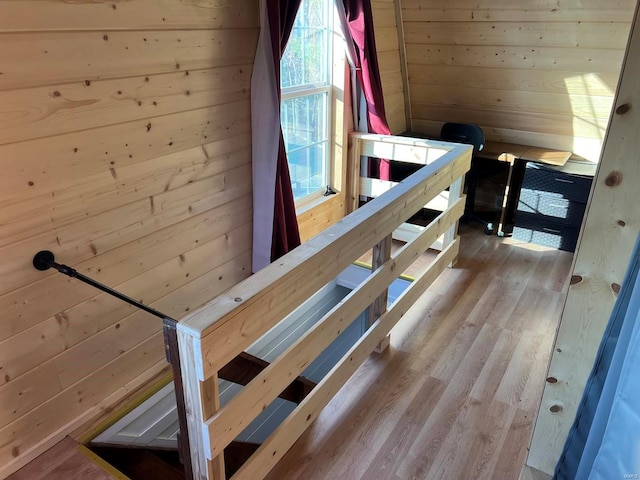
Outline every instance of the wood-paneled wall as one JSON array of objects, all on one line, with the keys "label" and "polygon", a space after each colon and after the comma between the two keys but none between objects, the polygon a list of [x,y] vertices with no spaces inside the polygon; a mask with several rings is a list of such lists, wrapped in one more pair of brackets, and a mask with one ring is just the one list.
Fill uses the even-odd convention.
[{"label": "wood-paneled wall", "polygon": [[604,146],[602,160],[599,166],[575,257],[567,299],[560,321],[540,407],[526,464],[552,475],[577,411],[601,341],[626,273],[640,229],[640,212],[637,207],[640,178],[640,138],[638,134],[640,126],[640,7],[639,3],[624,65],[613,116]]},{"label": "wood-paneled wall", "polygon": [[105,407],[104,398],[116,398],[165,365],[160,320],[56,272],[37,272],[31,264],[34,253],[45,248],[54,252],[57,260],[156,308],[177,319],[250,274],[251,226],[251,174],[249,84],[259,25],[258,2],[251,0],[137,0],[105,2],[44,2],[36,0],[0,1],[0,312],[0,479],[36,455],[39,451]]},{"label": "wood-paneled wall", "polygon": [[478,123],[489,139],[572,151],[593,161],[598,160],[611,109],[635,4],[635,0],[540,0],[536,1],[464,0],[453,2],[442,0],[401,0],[414,130],[437,136],[442,123],[448,121]]},{"label": "wood-paneled wall", "polygon": [[405,107],[405,96],[402,69],[401,46],[399,42],[396,8],[396,0],[372,0],[372,6],[377,50],[387,118],[392,134],[398,134],[407,130]]}]

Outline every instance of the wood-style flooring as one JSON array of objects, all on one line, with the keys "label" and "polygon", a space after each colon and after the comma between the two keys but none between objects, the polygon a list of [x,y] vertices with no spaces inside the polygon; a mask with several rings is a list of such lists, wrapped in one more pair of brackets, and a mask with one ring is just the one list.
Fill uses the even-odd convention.
[{"label": "wood-style flooring", "polygon": [[[461,225],[461,252],[457,265],[443,274],[392,332],[391,348],[381,355],[372,355],[324,410],[318,419],[269,475],[269,480],[359,480],[462,479],[517,480],[521,470],[544,380],[549,354],[564,298],[562,293],[570,268],[571,254],[537,247],[512,240],[485,236],[479,230]],[[112,477],[79,453],[74,441],[67,439],[12,476],[11,480],[105,480]],[[407,274],[411,274],[430,260],[426,253]]]},{"label": "wood-style flooring", "polygon": [[470,479],[517,480],[523,465],[534,419],[540,398],[555,331],[564,301],[563,292],[573,256],[569,253],[544,249],[512,240],[486,236],[467,226],[461,226],[461,253],[457,265],[442,275],[392,332],[391,348],[383,354],[370,357],[269,475],[270,480],[318,479],[351,480]]},{"label": "wood-style flooring", "polygon": [[79,446],[77,442],[67,437],[43,454],[12,475],[6,480],[115,480],[112,476],[79,451]]}]

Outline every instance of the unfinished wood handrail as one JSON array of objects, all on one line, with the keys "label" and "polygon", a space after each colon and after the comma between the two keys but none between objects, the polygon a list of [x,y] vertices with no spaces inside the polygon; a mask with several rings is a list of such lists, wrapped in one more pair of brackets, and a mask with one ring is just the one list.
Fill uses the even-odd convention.
[{"label": "unfinished wood handrail", "polygon": [[[360,314],[387,290],[389,285],[440,236],[445,234],[445,248],[402,295],[376,320],[362,337],[275,431],[235,475],[234,479],[262,478],[284,454],[364,360],[387,336],[390,330],[437,276],[457,257],[458,247],[454,228],[464,209],[464,200],[460,194],[462,179],[470,165],[471,147],[441,142],[357,133],[351,135],[352,155],[357,158],[362,154],[396,159],[403,156],[424,158],[426,166],[399,184],[261,271],[240,283],[179,323],[178,330],[194,477],[198,479],[220,480],[224,478],[223,450],[252,421]],[[394,229],[449,186],[451,193],[448,207],[414,240],[407,244],[372,272],[370,276],[289,347],[224,406],[220,408],[217,388],[218,372],[226,363],[248,347],[368,250],[388,236]]]}]

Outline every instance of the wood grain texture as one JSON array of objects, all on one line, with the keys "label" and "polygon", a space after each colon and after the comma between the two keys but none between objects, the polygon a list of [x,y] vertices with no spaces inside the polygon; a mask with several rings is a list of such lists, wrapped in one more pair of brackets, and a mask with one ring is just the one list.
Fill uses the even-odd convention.
[{"label": "wood grain texture", "polygon": [[[549,366],[549,375],[559,379],[555,384],[546,384],[526,464],[548,474],[552,474],[571,426],[603,334],[617,296],[611,285],[622,283],[639,232],[640,217],[633,205],[637,198],[636,185],[640,178],[637,166],[637,152],[640,142],[636,134],[640,121],[640,112],[635,110],[622,111],[613,115],[610,128],[605,141],[601,162],[595,178],[577,250],[572,275],[580,276],[583,280],[570,286]],[[640,52],[640,23],[637,10],[627,52],[615,105],[636,105],[640,103],[639,68],[635,60]],[[562,410],[556,414],[550,410],[554,406],[561,406]]]},{"label": "wood grain texture", "polygon": [[18,0],[0,2],[0,156],[4,161],[0,182],[0,279],[0,305],[4,308],[0,328],[0,479],[7,475],[89,419],[124,399],[148,374],[162,368],[164,357],[159,321],[73,279],[51,272],[37,272],[30,263],[35,253],[45,248],[54,251],[56,260],[177,318],[200,306],[250,274],[251,224],[251,160],[249,86],[259,23],[257,2],[246,0],[72,2]]},{"label": "wood grain texture", "polygon": [[64,480],[68,479],[85,480],[113,480],[112,476],[80,452],[78,443],[67,437],[29,464],[7,478],[10,480]]},{"label": "wood grain texture", "polygon": [[402,0],[413,130],[421,131],[428,122],[476,123],[482,127],[487,139],[572,151],[597,163],[607,127],[635,1],[625,0],[604,5],[571,1],[554,4],[548,2],[524,3],[499,0],[465,1],[450,5],[443,1]]},{"label": "wood grain texture", "polygon": [[182,71],[149,76],[130,77],[112,80],[74,83],[0,92],[0,144],[60,134],[185,111],[249,99],[250,65]]},{"label": "wood grain texture", "polygon": [[[434,21],[442,22],[457,21],[520,21],[526,18],[534,22],[573,22],[577,21],[588,22],[598,22],[605,18],[613,22],[629,22],[629,10],[633,8],[633,0],[620,0],[609,2],[605,5],[600,2],[594,1],[582,2],[575,0],[564,2],[559,6],[556,2],[548,0],[540,1],[535,3],[520,1],[506,3],[502,0],[483,0],[481,4],[470,0],[465,0],[458,2],[453,6],[445,0],[431,1],[427,3],[422,0],[402,0],[402,5],[408,12],[408,20],[417,22]],[[594,17],[594,10],[603,15]]]},{"label": "wood grain texture", "polygon": [[499,114],[503,111],[511,112],[520,109],[535,114],[541,114],[558,115],[581,118],[593,118],[598,120],[597,124],[606,126],[611,109],[613,99],[609,96],[602,96],[565,93],[565,95],[524,92],[509,90],[498,90],[484,91],[482,95],[478,95],[478,91],[471,87],[437,86],[425,86],[418,84],[418,88],[412,97],[415,103],[433,104],[448,107],[460,105],[471,109],[478,108],[493,111]]},{"label": "wood grain texture", "polygon": [[[4,442],[0,448],[0,456],[4,466],[19,459],[21,453],[28,453],[38,442],[42,441],[61,427],[73,425],[74,420],[98,404],[106,397],[140,374],[156,365],[164,352],[164,348],[161,333],[151,337],[134,350],[120,356],[114,361],[102,367],[92,375],[75,384],[74,388],[66,390],[50,398],[15,421],[0,429],[0,434]],[[53,410],[56,414],[52,415]]]},{"label": "wood grain texture", "polygon": [[0,34],[0,43],[4,46],[0,51],[0,63],[2,67],[0,78],[0,90],[66,83],[92,81],[101,79],[155,74],[225,66],[252,64],[257,36],[257,29],[188,30],[164,31],[44,32]]},{"label": "wood grain texture", "polygon": [[[201,243],[206,244],[224,232],[223,236],[233,229],[234,222],[245,223],[250,220],[251,198],[246,195],[233,202],[195,216],[186,221],[167,227],[115,249],[76,265],[78,270],[106,284],[116,286],[176,257],[176,252],[182,254],[196,247]],[[69,316],[69,311],[78,308],[82,311],[81,304],[95,297],[98,292],[88,288],[79,288],[78,282],[54,274],[45,277],[0,297],[0,303],[5,309],[5,320],[2,324],[0,337],[5,339],[20,332],[30,332],[32,341],[36,341],[39,334],[37,327],[32,327],[40,319],[55,319],[57,315],[63,321],[65,315]],[[139,260],[134,265],[126,261],[132,254]],[[44,295],[50,298],[50,302],[37,302]],[[40,333],[47,337],[41,340],[52,339],[46,334],[47,328]],[[15,296],[21,297],[22,303],[15,303]],[[93,316],[89,315],[84,321],[90,323]],[[93,314],[103,307],[96,305]],[[53,327],[53,331],[57,331],[57,327]]]},{"label": "wood grain texture", "polygon": [[0,32],[92,30],[152,30],[163,29],[176,30],[238,28],[257,28],[259,24],[256,2],[237,2],[233,0],[191,0],[182,2],[149,0],[107,1],[62,1],[42,2],[38,0],[0,1]]},{"label": "wood grain texture", "polygon": [[31,267],[31,256],[39,250],[46,249],[57,252],[64,261],[70,263],[80,262],[148,235],[159,229],[175,224],[234,200],[248,193],[251,188],[247,181],[250,176],[251,169],[248,164],[221,174],[212,180],[206,179],[191,183],[178,190],[163,192],[156,196],[135,201],[122,207],[83,219],[77,222],[65,225],[0,248],[0,255],[10,259],[3,266],[6,274],[0,281],[0,292],[6,293],[35,281],[41,275]]},{"label": "wood grain texture", "polygon": [[80,179],[97,174],[111,174],[111,168],[117,168],[218,142],[219,144],[205,147],[209,155],[214,153],[223,139],[250,132],[249,102],[240,102],[195,110],[81,131],[0,146],[3,158],[13,158],[16,165],[0,178],[2,189],[0,198],[4,201],[15,201],[16,196],[30,197],[37,194],[47,194],[53,197],[52,193],[65,186],[81,183]]},{"label": "wood grain texture", "polygon": [[[313,479],[334,478],[395,480],[411,478],[438,479],[443,478],[516,479],[523,465],[537,403],[521,403],[523,379],[532,375],[538,365],[545,366],[550,351],[541,346],[540,356],[530,356],[531,349],[519,354],[519,344],[537,344],[542,337],[550,345],[560,313],[560,305],[530,315],[527,320],[535,330],[523,329],[522,310],[515,307],[525,298],[529,284],[539,284],[545,273],[534,274],[541,261],[548,267],[557,264],[565,277],[569,273],[571,257],[569,253],[537,249],[513,240],[488,237],[464,224],[461,228],[461,249],[456,267],[446,271],[417,302],[393,331],[391,349],[387,354],[370,357],[322,412],[316,421],[267,476],[271,480]],[[508,300],[505,305],[495,301],[498,285]],[[515,288],[511,278],[524,273],[526,277]],[[561,295],[549,285],[544,294],[552,296]],[[521,252],[522,256],[505,261],[510,252]],[[542,374],[536,383],[539,394],[544,379]],[[428,252],[425,262],[434,256]]]},{"label": "wood grain texture", "polygon": [[323,199],[320,204],[305,210],[298,214],[297,218],[302,243],[312,238],[341,219],[345,216],[345,197],[344,193],[340,192]]},{"label": "wood grain texture", "polygon": [[535,22],[443,22],[430,25],[427,41],[425,43],[421,23],[408,21],[405,30],[406,43],[439,44],[490,45],[513,46],[566,47],[604,49],[619,49],[621,44],[626,42],[628,34],[628,26],[624,23],[600,22],[596,21],[588,22],[551,22],[547,23]]}]

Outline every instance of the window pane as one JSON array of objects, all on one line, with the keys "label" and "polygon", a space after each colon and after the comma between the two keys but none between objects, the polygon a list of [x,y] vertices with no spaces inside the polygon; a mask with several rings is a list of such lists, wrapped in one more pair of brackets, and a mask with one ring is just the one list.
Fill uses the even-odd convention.
[{"label": "window pane", "polygon": [[298,199],[322,189],[325,185],[324,178],[324,169],[327,143],[321,143],[293,151],[288,156],[288,161],[290,170],[294,199]]},{"label": "window pane", "polygon": [[281,108],[281,121],[285,142],[287,145],[287,151],[302,146],[327,140],[327,128],[326,121],[327,103],[328,93],[319,93],[315,94],[290,98],[282,101]]},{"label": "window pane", "polygon": [[327,84],[329,80],[329,44],[330,38],[328,32],[330,7],[331,3],[326,0],[303,0],[301,4],[284,54],[281,60],[281,87],[285,88],[313,84]]},{"label": "window pane", "polygon": [[329,93],[331,89],[331,38],[330,33],[333,14],[333,0],[302,0],[285,52],[281,60],[281,85],[283,93],[283,99],[281,103],[281,123],[287,152],[294,195],[297,199],[318,191],[328,184],[328,171],[329,147],[328,140],[329,118]]},{"label": "window pane", "polygon": [[283,101],[281,111],[281,120],[294,192],[294,197],[299,198],[322,188],[326,185],[328,148],[327,121],[327,111],[328,93],[319,93],[311,95],[291,98]]}]

